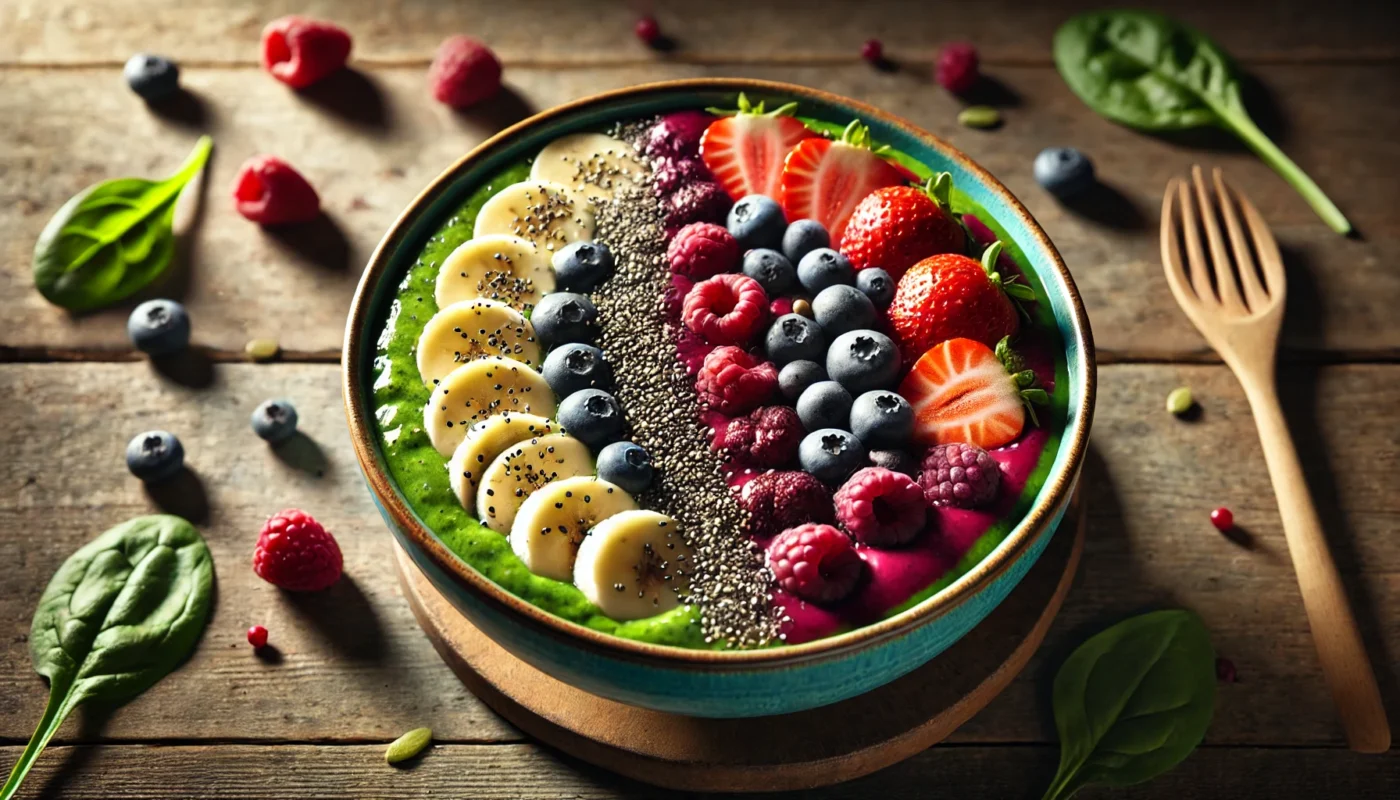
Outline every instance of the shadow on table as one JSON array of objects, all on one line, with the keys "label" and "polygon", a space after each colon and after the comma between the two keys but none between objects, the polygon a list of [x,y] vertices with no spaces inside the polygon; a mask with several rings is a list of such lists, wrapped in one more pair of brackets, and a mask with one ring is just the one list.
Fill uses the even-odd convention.
[{"label": "shadow on table", "polygon": [[352,67],[344,67],[312,85],[301,90],[298,95],[309,103],[354,125],[375,131],[387,130],[392,125],[392,117],[383,91],[373,78]]},{"label": "shadow on table", "polygon": [[345,574],[327,590],[315,592],[283,592],[287,605],[329,643],[338,656],[357,661],[379,663],[385,661],[388,655],[382,623],[375,609],[351,575]]},{"label": "shadow on table", "polygon": [[1099,180],[1077,196],[1061,202],[1071,212],[1101,225],[1123,231],[1138,231],[1147,227],[1148,217],[1132,198],[1109,183]]},{"label": "shadow on table", "polygon": [[214,384],[216,377],[213,360],[203,348],[189,347],[175,353],[163,356],[155,356],[150,358],[151,367],[164,378],[184,387],[192,389],[206,389]]},{"label": "shadow on table", "polygon": [[182,87],[173,95],[165,99],[146,103],[151,112],[162,119],[182,127],[203,130],[209,115],[205,104],[200,96]]},{"label": "shadow on table", "polygon": [[280,248],[293,254],[299,261],[317,266],[330,271],[342,272],[348,270],[350,265],[350,244],[346,235],[334,218],[324,211],[310,222],[264,227],[265,234],[276,242]]},{"label": "shadow on table", "polygon": [[330,469],[330,463],[324,451],[316,441],[299,430],[287,440],[271,445],[270,448],[279,460],[291,467],[318,478],[323,477]]},{"label": "shadow on table", "polygon": [[503,84],[495,96],[470,108],[457,110],[455,114],[460,119],[482,129],[489,133],[493,133],[516,123],[534,114],[537,110],[529,100],[508,84]]},{"label": "shadow on table", "polygon": [[173,477],[157,484],[143,484],[145,492],[154,504],[163,512],[182,517],[192,523],[198,525],[208,521],[210,508],[207,493],[199,476],[186,465]]}]

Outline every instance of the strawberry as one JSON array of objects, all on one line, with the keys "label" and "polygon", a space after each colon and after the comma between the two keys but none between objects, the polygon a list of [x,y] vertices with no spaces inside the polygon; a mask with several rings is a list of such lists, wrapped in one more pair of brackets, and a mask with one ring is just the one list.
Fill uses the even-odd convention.
[{"label": "strawberry", "polygon": [[850,260],[855,269],[882,268],[897,281],[915,263],[931,255],[964,252],[966,236],[950,207],[951,176],[945,172],[930,179],[924,187],[894,186],[878,189],[861,200],[854,210],[841,241],[840,249]]},{"label": "strawberry", "polygon": [[1037,423],[1033,404],[1048,403],[1048,393],[1035,386],[1035,372],[1021,369],[1019,358],[1011,351],[1006,338],[998,342],[995,351],[981,342],[965,338],[955,338],[936,345],[921,356],[899,386],[899,392],[913,407],[915,421],[913,439],[923,445],[966,443],[989,450],[1010,443],[1020,435],[1028,412],[1033,423]]},{"label": "strawberry", "polygon": [[922,260],[909,269],[898,282],[895,296],[887,312],[892,332],[906,363],[912,362],[937,343],[959,337],[970,338],[990,347],[1005,337],[1014,336],[1019,330],[1018,309],[1012,300],[1034,300],[1034,294],[1028,285],[1003,280],[994,268],[1003,246],[995,241],[985,251],[980,262],[959,254],[940,254]]},{"label": "strawberry", "polygon": [[854,209],[868,194],[881,188],[905,183],[903,173],[880,155],[887,147],[872,149],[868,128],[857,120],[850,123],[839,140],[808,138],[801,141],[788,153],[782,169],[780,202],[788,220],[813,219],[827,227],[832,242],[839,242]]},{"label": "strawberry", "polygon": [[744,94],[740,92],[737,111],[709,110],[724,117],[708,125],[700,141],[700,155],[706,166],[732,199],[736,201],[751,194],[761,194],[777,199],[784,158],[793,147],[810,134],[805,125],[791,116],[797,103],[790,103],[766,112],[763,101],[753,106]]}]

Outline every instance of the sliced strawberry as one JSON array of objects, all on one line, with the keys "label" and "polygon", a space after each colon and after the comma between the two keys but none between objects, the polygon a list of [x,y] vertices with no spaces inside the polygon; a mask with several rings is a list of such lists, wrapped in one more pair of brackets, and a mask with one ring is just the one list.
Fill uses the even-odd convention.
[{"label": "sliced strawberry", "polygon": [[900,385],[899,392],[913,407],[915,418],[914,439],[921,444],[969,443],[989,450],[1015,441],[1023,429],[1028,411],[1035,422],[1033,403],[1044,403],[1049,399],[1043,389],[1034,388],[1034,372],[1019,370],[1019,361],[1003,339],[995,350],[972,339],[956,338],[935,345],[919,359]]},{"label": "sliced strawberry", "polygon": [[819,221],[827,228],[832,242],[839,242],[854,209],[867,195],[880,188],[904,184],[902,172],[878,154],[883,148],[871,150],[868,128],[854,120],[846,129],[841,139],[834,141],[821,138],[808,138],[797,144],[786,157],[782,173],[780,202],[789,220],[808,218]]},{"label": "sliced strawberry", "polygon": [[738,110],[733,112],[713,111],[722,114],[730,114],[709,125],[700,141],[700,155],[706,166],[734,201],[751,194],[762,194],[777,200],[785,155],[800,141],[810,135],[804,124],[790,116],[797,104],[791,103],[769,112],[764,111],[764,104],[751,105],[742,92],[739,96]]}]

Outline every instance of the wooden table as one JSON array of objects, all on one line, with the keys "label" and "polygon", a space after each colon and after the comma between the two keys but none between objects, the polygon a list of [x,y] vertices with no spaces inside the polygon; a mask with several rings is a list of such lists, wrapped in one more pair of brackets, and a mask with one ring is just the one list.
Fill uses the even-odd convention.
[{"label": "wooden table", "polygon": [[[1038,797],[1058,759],[1046,688],[1060,659],[1089,633],[1140,609],[1179,605],[1199,611],[1240,680],[1222,687],[1207,743],[1174,772],[1120,797],[1394,797],[1400,794],[1400,755],[1360,757],[1345,750],[1309,637],[1259,447],[1242,392],[1175,306],[1161,276],[1155,232],[1163,184],[1195,162],[1223,165],[1273,225],[1289,265],[1291,287],[1282,378],[1287,409],[1394,720],[1400,720],[1400,362],[1400,16],[1383,2],[1172,3],[1181,17],[1214,33],[1259,80],[1256,115],[1350,216],[1363,236],[1339,239],[1268,169],[1225,138],[1170,142],[1137,134],[1093,116],[1062,84],[1050,62],[1050,32],[1079,2],[861,3],[856,17],[836,3],[717,0],[658,13],[682,47],[667,57],[648,52],[630,34],[636,11],[623,3],[318,0],[295,5],[343,24],[355,34],[354,68],[298,95],[257,68],[258,30],[287,4],[269,0],[213,5],[160,0],[2,0],[0,33],[0,543],[0,768],[8,770],[41,713],[47,689],[30,668],[26,640],[33,607],[50,574],[71,551],[111,524],[164,506],[196,516],[217,561],[217,611],[192,661],[115,715],[70,720],[33,773],[23,797],[648,797],[656,793],[535,747],[461,687],[415,625],[393,576],[390,541],[363,487],[346,437],[336,365],[348,300],[368,253],[396,214],[432,176],[495,129],[534,110],[607,88],[678,76],[739,75],[793,81],[857,97],[913,120],[976,157],[1024,200],[1065,255],[1087,303],[1099,349],[1101,390],[1085,481],[1091,522],[1081,575],[1041,654],[1005,694],[946,743],[882,774],[811,795],[825,798]],[[187,271],[167,291],[189,305],[200,355],[196,369],[162,376],[128,346],[124,307],[74,319],[33,291],[28,264],[37,232],[66,197],[105,176],[169,174],[204,130],[217,144]],[[308,508],[339,536],[347,578],[323,595],[288,597],[256,578],[247,565],[261,520],[286,505]],[[265,233],[234,214],[226,193],[239,162],[258,152],[278,153],[302,169],[322,193],[327,220],[296,232]],[[484,37],[504,59],[510,94],[480,111],[455,114],[429,100],[423,69],[443,35],[461,31]],[[928,80],[928,60],[939,41],[974,38],[996,83],[1007,124],[992,132],[958,127],[956,101]],[[1032,182],[1030,161],[1042,146],[1082,147],[1119,200],[1087,216],[1065,210]],[[157,426],[181,435],[198,484],[153,497],[123,470],[121,458],[128,437]],[[138,48],[174,56],[196,101],[165,117],[151,113],[122,86],[121,65]],[[261,399],[291,397],[316,447],[280,459],[248,431],[248,414]],[[435,729],[438,746],[409,770],[383,764],[384,743],[421,724]],[[1254,544],[1245,548],[1213,532],[1207,511],[1228,504]],[[1168,390],[1191,385],[1204,413],[1187,423],[1162,411]],[[860,42],[878,36],[905,69],[880,73],[858,60]],[[246,364],[240,351],[253,336],[275,336],[285,349],[279,364]],[[267,625],[277,657],[257,659],[243,639],[250,624]]]}]

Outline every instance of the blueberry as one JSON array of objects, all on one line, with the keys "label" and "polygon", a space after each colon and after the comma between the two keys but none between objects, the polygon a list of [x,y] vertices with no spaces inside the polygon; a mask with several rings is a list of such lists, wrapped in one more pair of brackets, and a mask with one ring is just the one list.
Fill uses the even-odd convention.
[{"label": "blueberry", "polygon": [[1034,162],[1033,172],[1038,183],[1052,194],[1062,199],[1070,199],[1082,193],[1095,183],[1094,166],[1083,153],[1073,148],[1047,148],[1040,152]]},{"label": "blueberry", "polygon": [[583,295],[569,292],[554,292],[544,296],[535,307],[530,317],[537,336],[542,343],[549,346],[578,342],[591,343],[597,337],[597,309],[589,298]]},{"label": "blueberry", "polygon": [[797,268],[798,280],[807,291],[814,295],[831,286],[843,284],[850,285],[854,279],[854,270],[849,260],[842,254],[830,248],[819,248],[809,252],[799,260]]},{"label": "blueberry", "polygon": [[813,360],[797,360],[789,363],[780,370],[778,378],[781,391],[785,398],[794,402],[812,385],[818,382],[828,380],[824,366]]},{"label": "blueberry", "polygon": [[615,484],[630,493],[637,493],[647,488],[653,478],[653,467],[649,453],[642,447],[630,441],[618,441],[605,446],[598,454],[596,467],[598,477]]},{"label": "blueberry", "polygon": [[558,398],[563,398],[585,388],[612,389],[614,377],[613,367],[601,350],[592,345],[580,343],[569,343],[553,349],[544,361],[541,372]]},{"label": "blueberry", "polygon": [[803,219],[792,222],[787,228],[782,238],[782,251],[791,263],[797,264],[810,252],[817,249],[830,247],[830,237],[828,231],[816,220]]},{"label": "blueberry", "polygon": [[298,416],[295,408],[289,400],[266,400],[251,413],[251,425],[256,434],[265,440],[274,443],[283,441],[293,436],[297,431]]},{"label": "blueberry", "polygon": [[613,275],[615,264],[615,260],[609,248],[604,244],[587,241],[578,241],[567,245],[552,256],[552,263],[558,287],[577,292],[589,292]]},{"label": "blueberry", "polygon": [[816,361],[822,359],[826,351],[827,337],[817,322],[801,315],[793,313],[778,318],[769,328],[765,338],[765,350],[770,360],[781,366],[796,360]]},{"label": "blueberry", "polygon": [[797,285],[796,271],[792,264],[783,254],[769,248],[755,248],[745,253],[742,263],[742,270],[745,275],[756,280],[770,297],[786,294]]},{"label": "blueberry", "polygon": [[870,450],[867,455],[870,465],[884,468],[916,478],[919,471],[919,465],[912,455],[902,450]]},{"label": "blueberry", "polygon": [[833,341],[826,355],[826,368],[829,376],[853,393],[863,393],[874,389],[889,388],[898,376],[901,360],[894,343],[885,335],[873,330],[857,330],[842,334]]},{"label": "blueberry", "polygon": [[161,56],[142,53],[134,54],[126,63],[123,72],[125,80],[133,91],[149,103],[169,98],[179,92],[179,68],[173,61]]},{"label": "blueberry", "polygon": [[896,447],[909,441],[913,431],[914,419],[912,407],[906,399],[897,393],[886,390],[876,390],[863,393],[856,398],[852,406],[850,420],[852,432],[868,447]]},{"label": "blueberry", "polygon": [[757,248],[779,249],[786,227],[786,221],[781,208],[777,202],[765,195],[748,195],[734,204],[728,215],[727,230],[738,241],[741,251]]},{"label": "blueberry", "polygon": [[870,328],[875,325],[878,313],[870,299],[856,287],[844,285],[835,285],[822,290],[811,302],[814,318],[829,338],[833,338],[850,331]]},{"label": "blueberry", "polygon": [[837,427],[845,428],[848,424],[853,401],[849,392],[835,381],[824,380],[812,384],[800,394],[795,407],[803,426],[808,430]]},{"label": "blueberry", "polygon": [[184,450],[179,440],[172,433],[157,430],[139,434],[130,441],[126,449],[126,462],[130,472],[144,482],[151,483],[162,481],[173,476],[181,470],[184,460]]},{"label": "blueberry", "polygon": [[824,428],[808,434],[799,445],[799,460],[803,469],[828,485],[838,485],[866,463],[866,449],[852,433],[834,428]]},{"label": "blueberry", "polygon": [[558,406],[557,419],[567,433],[583,442],[595,451],[607,444],[620,439],[624,424],[622,411],[615,397],[599,389],[587,388],[570,394]]},{"label": "blueberry", "polygon": [[127,332],[135,347],[144,352],[156,356],[168,355],[186,348],[190,338],[191,326],[188,314],[181,304],[172,300],[159,299],[143,302],[133,310],[127,321]]},{"label": "blueberry", "polygon": [[886,309],[895,295],[896,285],[892,278],[885,270],[878,268],[868,268],[860,271],[856,274],[856,287],[868,297],[877,309]]}]

